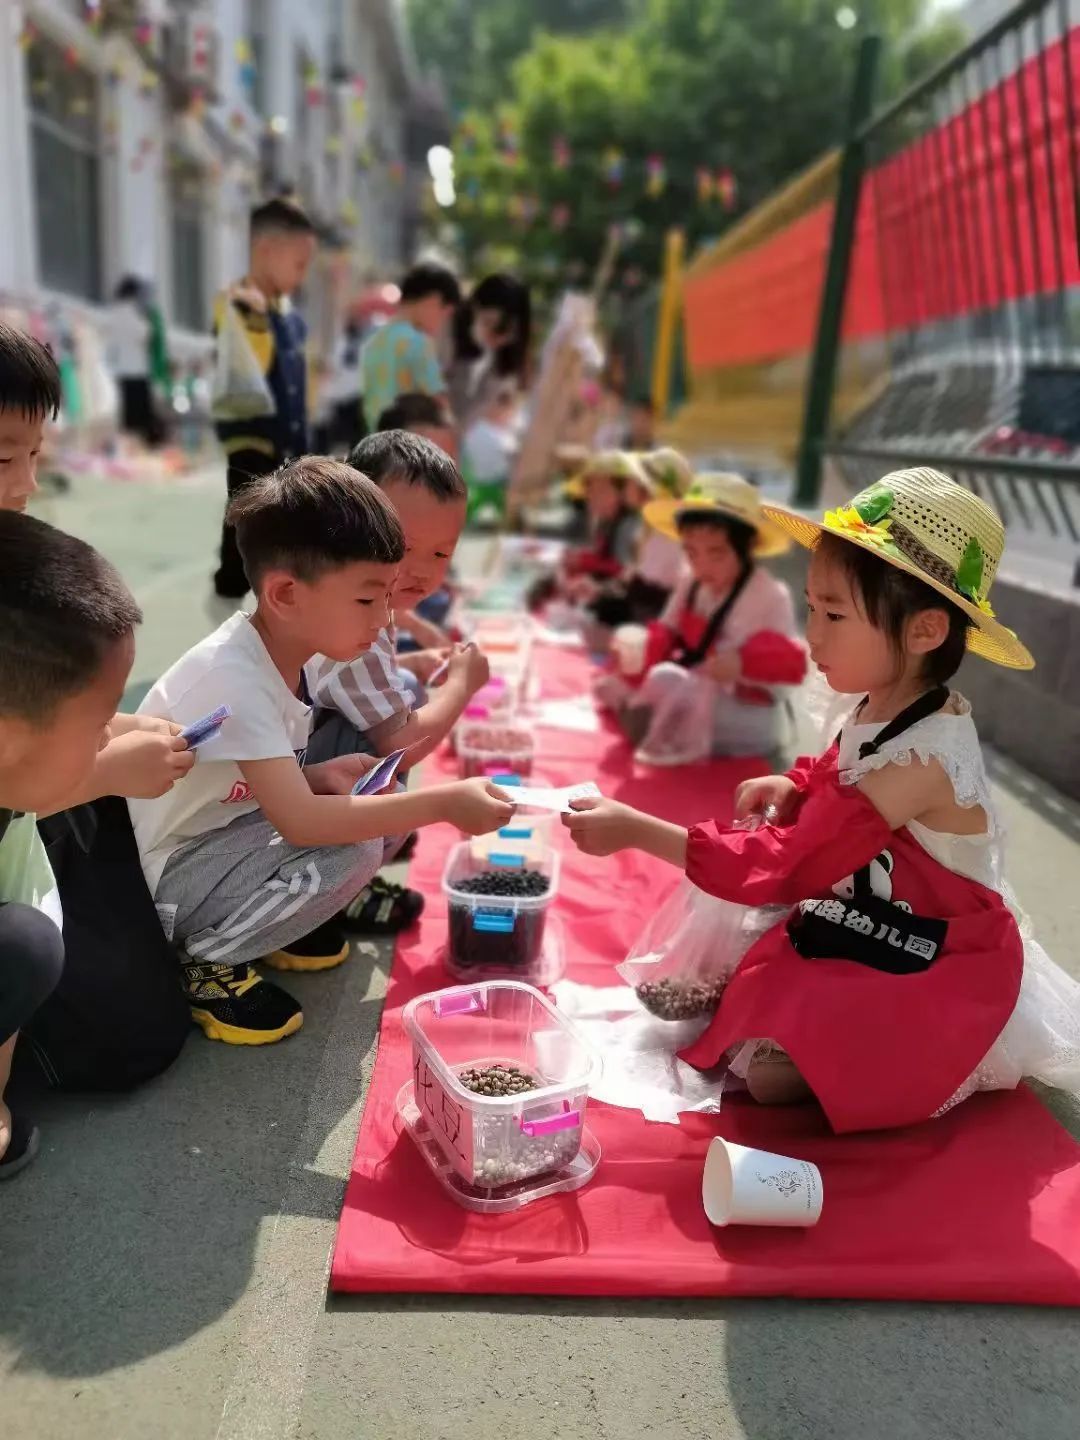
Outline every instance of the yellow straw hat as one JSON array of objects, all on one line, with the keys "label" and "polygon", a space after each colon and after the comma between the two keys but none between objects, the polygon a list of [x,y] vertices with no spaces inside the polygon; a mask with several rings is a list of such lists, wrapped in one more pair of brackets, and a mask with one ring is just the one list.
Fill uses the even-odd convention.
[{"label": "yellow straw hat", "polygon": [[592,453],[577,474],[566,483],[563,492],[568,499],[579,500],[586,498],[588,478],[593,475],[601,475],[632,481],[640,486],[648,494],[654,493],[655,485],[638,455],[628,451],[610,450]]},{"label": "yellow straw hat", "polygon": [[788,537],[769,523],[757,489],[742,477],[732,473],[717,472],[698,475],[684,496],[655,499],[644,507],[643,515],[649,526],[674,539],[679,539],[678,520],[694,512],[712,512],[740,522],[755,531],[756,537],[753,552],[759,559],[784,553],[791,545]]},{"label": "yellow straw hat", "polygon": [[813,548],[822,533],[834,534],[878,555],[882,560],[918,578],[962,610],[972,622],[967,639],[968,650],[1002,666],[1023,670],[1034,668],[1034,658],[1016,635],[996,619],[987,597],[1004,549],[1004,528],[998,515],[981,499],[940,472],[927,468],[910,468],[892,472],[856,496],[848,506],[827,512],[820,523],[778,506],[764,506],[767,517],[804,547]]}]

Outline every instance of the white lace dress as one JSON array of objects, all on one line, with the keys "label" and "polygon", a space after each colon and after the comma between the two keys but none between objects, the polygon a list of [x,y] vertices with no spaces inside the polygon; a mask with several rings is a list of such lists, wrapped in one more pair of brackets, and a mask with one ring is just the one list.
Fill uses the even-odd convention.
[{"label": "white lace dress", "polygon": [[1054,963],[1034,937],[1032,926],[1003,878],[1003,830],[995,810],[978,737],[968,702],[954,693],[950,707],[918,723],[866,759],[858,759],[860,747],[884,727],[850,722],[843,729],[839,761],[842,782],[854,784],[869,772],[885,766],[937,759],[950,778],[957,804],[965,808],[981,807],[987,819],[987,832],[976,835],[946,834],[912,821],[907,828],[918,844],[943,866],[1000,894],[1016,917],[1024,946],[1024,967],[1020,993],[1013,1014],[985,1059],[938,1113],[942,1113],[977,1091],[1014,1088],[1025,1076],[1080,1095],[1080,985]]}]

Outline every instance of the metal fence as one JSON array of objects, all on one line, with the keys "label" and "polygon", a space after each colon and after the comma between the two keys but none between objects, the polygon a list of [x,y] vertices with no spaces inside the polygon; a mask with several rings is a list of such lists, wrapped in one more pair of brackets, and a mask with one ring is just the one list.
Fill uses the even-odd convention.
[{"label": "metal fence", "polygon": [[[1025,0],[972,44],[887,107],[865,118],[872,55],[863,44],[863,113],[855,105],[846,155],[847,181],[837,199],[827,278],[815,350],[800,470],[800,499],[815,499],[824,457],[857,484],[896,464],[933,463],[992,502],[1025,550],[1041,553],[1080,583],[1080,251],[1080,0]],[[856,258],[875,272],[890,381],[841,433],[827,425],[847,277]],[[873,255],[852,256],[855,245],[873,245]]]}]

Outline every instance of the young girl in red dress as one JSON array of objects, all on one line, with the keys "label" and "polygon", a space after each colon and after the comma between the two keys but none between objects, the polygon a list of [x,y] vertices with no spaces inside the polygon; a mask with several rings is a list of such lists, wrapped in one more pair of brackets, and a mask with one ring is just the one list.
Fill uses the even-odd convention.
[{"label": "young girl in red dress", "polygon": [[580,850],[597,856],[636,847],[679,866],[700,889],[741,905],[785,907],[784,916],[733,965],[713,1022],[682,1057],[702,1070],[726,1063],[765,1104],[816,1097],[837,1132],[907,1125],[940,1113],[979,1089],[1012,1088],[1024,1075],[1080,1091],[1080,988],[1038,947],[1003,880],[1002,838],[969,705],[948,686],[967,649],[999,665],[1028,670],[1035,663],[1021,641],[995,619],[987,597],[1004,545],[998,516],[973,494],[931,469],[894,471],[818,524],[778,507],[766,507],[769,518],[812,552],[807,587],[809,652],[833,690],[859,699],[840,736],[821,757],[801,760],[785,775],[751,780],[736,793],[736,818],[762,817],[749,831],[711,823],[686,830],[606,799],[578,802],[564,820]]}]

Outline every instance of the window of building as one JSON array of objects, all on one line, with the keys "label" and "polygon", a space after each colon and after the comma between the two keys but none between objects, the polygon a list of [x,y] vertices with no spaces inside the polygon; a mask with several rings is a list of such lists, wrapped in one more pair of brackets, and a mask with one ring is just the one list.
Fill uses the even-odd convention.
[{"label": "window of building", "polygon": [[170,158],[169,177],[172,318],[175,324],[200,333],[210,328],[206,290],[205,245],[205,198],[203,173],[197,166],[174,152]]},{"label": "window of building", "polygon": [[26,53],[29,119],[35,201],[39,277],[42,285],[93,301],[102,299],[100,212],[99,99],[97,78],[79,64],[77,58],[40,36]]}]

